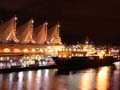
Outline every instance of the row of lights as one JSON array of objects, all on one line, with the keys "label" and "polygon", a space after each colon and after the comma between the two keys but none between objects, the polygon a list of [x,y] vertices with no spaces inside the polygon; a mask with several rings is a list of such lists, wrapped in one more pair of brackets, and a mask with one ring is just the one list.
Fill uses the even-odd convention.
[{"label": "row of lights", "polygon": [[[34,49],[34,48],[30,50],[26,48],[22,50],[15,48],[15,50],[14,48],[12,52],[11,49],[7,48],[4,48],[2,52],[7,53],[13,52],[15,53],[24,52],[25,53],[30,52],[34,52],[32,53],[37,52],[38,50]],[[41,54],[44,50],[43,49],[39,49],[39,51],[40,53],[41,51]]]},{"label": "row of lights", "polygon": [[96,50],[93,49],[83,49],[71,48],[64,48],[58,51],[90,51],[91,52]]},{"label": "row of lights", "polygon": [[70,58],[76,56],[83,56],[83,54],[74,54],[70,55],[66,56],[68,55],[58,55],[59,58]]},{"label": "row of lights", "polygon": [[62,49],[58,50],[60,51],[83,51],[83,49],[71,48],[64,48]]}]

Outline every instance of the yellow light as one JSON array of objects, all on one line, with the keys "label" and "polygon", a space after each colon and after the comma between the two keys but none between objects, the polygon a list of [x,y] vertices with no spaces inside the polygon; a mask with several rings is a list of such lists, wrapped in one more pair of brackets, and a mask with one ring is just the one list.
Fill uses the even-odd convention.
[{"label": "yellow light", "polygon": [[85,73],[82,73],[79,78],[79,90],[96,90],[94,88],[94,84],[92,84],[96,82],[95,81],[96,77],[95,79],[96,72],[93,70],[86,70]]},{"label": "yellow light", "polygon": [[28,49],[26,48],[22,51],[25,53],[29,52],[28,51]]},{"label": "yellow light", "polygon": [[101,52],[104,56],[105,52],[105,51],[101,51]]},{"label": "yellow light", "polygon": [[58,55],[59,58],[61,58],[61,55]]},{"label": "yellow light", "polygon": [[46,48],[51,49],[51,47],[49,46]]},{"label": "yellow light", "polygon": [[35,49],[32,49],[32,52],[35,52]]},{"label": "yellow light", "polygon": [[78,54],[75,54],[75,56],[78,56]]},{"label": "yellow light", "polygon": [[111,71],[110,67],[103,67],[99,69],[96,80],[96,89],[99,90],[108,90],[110,84],[109,81],[110,77],[109,74],[110,76],[110,71]]},{"label": "yellow light", "polygon": [[47,50],[47,52],[52,53],[54,51],[51,49],[49,50]]},{"label": "yellow light", "polygon": [[74,51],[76,51],[75,47],[73,50]]},{"label": "yellow light", "polygon": [[6,48],[2,51],[5,53],[9,53],[10,51],[10,49],[8,48]]},{"label": "yellow light", "polygon": [[43,51],[43,49],[40,49],[41,54]]},{"label": "yellow light", "polygon": [[99,58],[102,59],[104,58],[105,52],[106,51],[100,51],[98,54]]},{"label": "yellow light", "polygon": [[71,47],[70,49],[69,47],[69,51],[72,51]]},{"label": "yellow light", "polygon": [[59,50],[60,51],[62,51],[61,47]]},{"label": "yellow light", "polygon": [[12,50],[14,51],[12,52],[16,53],[20,52],[20,50],[16,48]]},{"label": "yellow light", "polygon": [[99,53],[99,58],[102,59],[103,59],[104,55],[103,57],[103,54]]}]

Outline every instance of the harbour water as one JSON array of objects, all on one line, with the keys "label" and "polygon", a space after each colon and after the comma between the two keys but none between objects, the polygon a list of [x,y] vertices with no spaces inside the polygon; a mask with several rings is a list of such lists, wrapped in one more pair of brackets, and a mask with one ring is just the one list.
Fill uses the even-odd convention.
[{"label": "harbour water", "polygon": [[60,71],[57,69],[50,69],[36,70],[30,71],[32,70],[26,71],[15,72],[7,73],[0,73],[0,90],[120,90],[120,62],[117,62],[113,64],[115,65],[110,66],[106,66],[97,68],[91,68],[83,70],[69,71],[63,71],[65,72]]}]

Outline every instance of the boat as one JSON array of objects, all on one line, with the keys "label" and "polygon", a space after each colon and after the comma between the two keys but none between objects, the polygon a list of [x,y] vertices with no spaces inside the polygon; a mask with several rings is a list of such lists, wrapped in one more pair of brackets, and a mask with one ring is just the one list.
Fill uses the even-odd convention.
[{"label": "boat", "polygon": [[62,48],[64,49],[59,50],[57,55],[52,57],[55,63],[59,69],[71,69],[86,68],[97,67],[109,65],[113,64],[115,62],[116,58],[107,52],[107,50],[97,50],[95,46],[91,44],[86,43],[88,44],[78,45],[73,46]]},{"label": "boat", "polygon": [[85,57],[76,57],[66,58],[52,57],[56,64],[58,68],[63,69],[61,68],[65,69],[63,68],[70,69],[85,68],[96,67],[110,65],[114,62],[115,62],[115,58],[112,56],[106,56],[102,59],[101,59],[97,56],[92,56],[88,57],[84,56]]}]

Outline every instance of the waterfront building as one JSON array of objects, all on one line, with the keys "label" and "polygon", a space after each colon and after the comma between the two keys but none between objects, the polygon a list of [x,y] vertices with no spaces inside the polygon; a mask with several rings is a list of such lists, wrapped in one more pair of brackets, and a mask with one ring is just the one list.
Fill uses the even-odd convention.
[{"label": "waterfront building", "polygon": [[60,25],[58,24],[54,25],[56,26],[51,27],[48,31],[48,42],[51,44],[61,44],[61,38],[59,34],[60,29]]},{"label": "waterfront building", "polygon": [[52,54],[52,55],[56,54],[57,50],[63,47],[63,45],[61,45],[61,38],[59,34],[59,29],[60,25],[58,24],[51,28],[48,33],[47,26],[48,22],[45,22],[39,26],[35,28],[33,27],[33,23],[34,23],[33,19],[31,19],[27,22],[24,24],[20,26],[16,29],[16,23],[17,17],[15,16],[9,20],[4,23],[0,24],[0,52],[0,56],[7,56],[14,55],[35,54],[45,54],[49,55]]},{"label": "waterfront building", "polygon": [[48,31],[47,28],[47,24],[49,23],[45,22],[39,26],[35,28],[33,27],[33,23],[34,23],[33,19],[30,19],[29,21],[22,25],[16,28],[16,23],[17,17],[15,16],[13,17],[9,20],[4,23],[0,24],[0,42],[3,42],[1,43],[5,42],[10,43],[10,42],[19,43],[17,42],[25,44],[31,43],[34,44],[32,43],[37,44],[48,44],[55,45],[59,44],[58,45],[62,44],[60,34],[59,36],[60,26],[61,25],[57,24],[49,29]]},{"label": "waterfront building", "polygon": [[11,41],[18,42],[18,39],[16,37],[16,23],[17,17],[15,16],[13,17],[9,20],[5,22],[2,22],[0,26],[0,38],[1,42],[7,42]]},{"label": "waterfront building", "polygon": [[33,19],[31,19],[23,25],[17,28],[17,38],[18,38],[20,43],[35,43],[35,41],[33,39],[33,23],[34,23]]},{"label": "waterfront building", "polygon": [[49,23],[45,22],[43,24],[35,28],[33,34],[34,32],[33,36],[36,43],[37,44],[45,44],[47,41],[47,24]]}]

